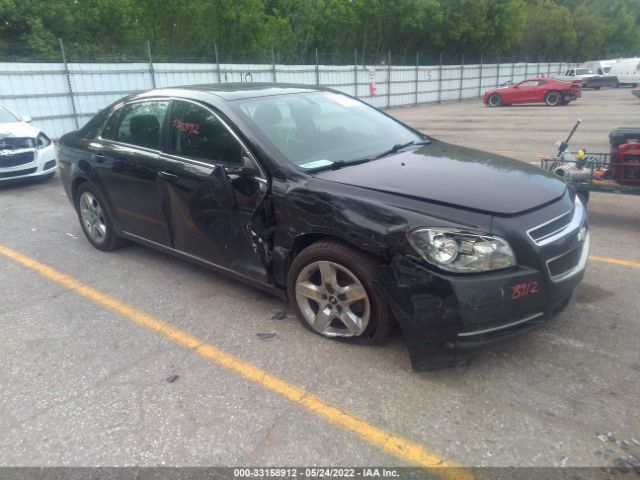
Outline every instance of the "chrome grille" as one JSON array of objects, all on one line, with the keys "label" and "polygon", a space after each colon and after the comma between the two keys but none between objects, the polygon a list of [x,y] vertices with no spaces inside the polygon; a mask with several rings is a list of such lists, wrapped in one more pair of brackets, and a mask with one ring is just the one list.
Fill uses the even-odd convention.
[{"label": "chrome grille", "polygon": [[564,214],[551,220],[546,223],[534,228],[528,232],[531,239],[536,243],[544,241],[545,239],[563,231],[571,221],[572,213],[573,212],[569,211]]},{"label": "chrome grille", "polygon": [[539,246],[543,246],[551,243],[575,231],[582,226],[585,214],[584,208],[578,196],[575,197],[575,206],[573,211],[568,211],[550,220],[527,231],[527,234],[534,243]]},{"label": "chrome grille", "polygon": [[586,235],[585,240],[572,249],[551,259],[547,260],[546,264],[550,279],[554,282],[559,282],[572,276],[578,273],[584,269],[586,265],[590,246],[590,234],[585,229]]},{"label": "chrome grille", "polygon": [[551,277],[556,277],[560,276],[574,268],[579,262],[582,250],[582,243],[575,248],[548,262],[549,273]]},{"label": "chrome grille", "polygon": [[30,163],[34,160],[35,155],[33,151],[22,152],[9,154],[4,153],[0,154],[0,168],[5,168],[18,166],[23,165]]}]

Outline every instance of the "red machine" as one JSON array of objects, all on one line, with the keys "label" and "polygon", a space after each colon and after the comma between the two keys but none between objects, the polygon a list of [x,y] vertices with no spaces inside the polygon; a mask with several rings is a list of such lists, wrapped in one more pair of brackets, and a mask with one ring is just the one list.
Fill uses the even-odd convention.
[{"label": "red machine", "polygon": [[611,171],[611,178],[616,180],[621,183],[627,183],[640,184],[640,128],[618,128],[610,132],[610,144],[611,162],[612,166]]}]

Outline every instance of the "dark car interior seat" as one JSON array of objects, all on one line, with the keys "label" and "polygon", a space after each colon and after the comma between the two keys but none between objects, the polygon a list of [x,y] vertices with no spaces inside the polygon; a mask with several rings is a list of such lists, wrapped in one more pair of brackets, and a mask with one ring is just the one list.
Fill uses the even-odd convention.
[{"label": "dark car interior seat", "polygon": [[158,149],[160,145],[160,125],[156,116],[152,115],[139,115],[131,118],[129,128],[131,135],[129,141],[134,144],[148,148]]},{"label": "dark car interior seat", "polygon": [[256,123],[259,127],[264,129],[270,127],[272,127],[278,124],[282,121],[282,115],[279,108],[275,105],[271,104],[262,104],[257,107],[253,118]]}]

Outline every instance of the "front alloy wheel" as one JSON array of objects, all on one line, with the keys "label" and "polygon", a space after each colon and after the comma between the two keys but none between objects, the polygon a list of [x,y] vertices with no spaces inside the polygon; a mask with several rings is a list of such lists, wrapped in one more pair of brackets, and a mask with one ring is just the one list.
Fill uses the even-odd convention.
[{"label": "front alloy wheel", "polygon": [[366,291],[362,284],[354,274],[346,268],[336,263],[328,261],[317,261],[306,266],[298,275],[295,287],[296,302],[305,320],[313,330],[322,335],[329,337],[349,337],[362,335],[367,328],[370,317],[370,302]]},{"label": "front alloy wheel", "polygon": [[497,107],[501,105],[502,104],[502,100],[500,95],[496,93],[489,95],[488,102],[489,106],[493,107]]},{"label": "front alloy wheel", "polygon": [[287,293],[297,317],[304,326],[322,336],[347,340],[362,343],[382,343],[389,335],[396,324],[389,308],[374,281],[380,274],[382,266],[380,259],[357,249],[341,241],[327,239],[318,241],[301,251],[294,259],[288,272]]}]

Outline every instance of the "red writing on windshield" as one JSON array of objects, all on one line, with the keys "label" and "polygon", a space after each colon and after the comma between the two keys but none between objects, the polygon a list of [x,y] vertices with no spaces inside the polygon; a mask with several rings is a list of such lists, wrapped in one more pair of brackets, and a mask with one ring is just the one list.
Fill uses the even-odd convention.
[{"label": "red writing on windshield", "polygon": [[199,125],[195,123],[190,123],[181,121],[177,118],[173,118],[172,123],[173,128],[183,132],[186,132],[193,135],[199,135]]}]

